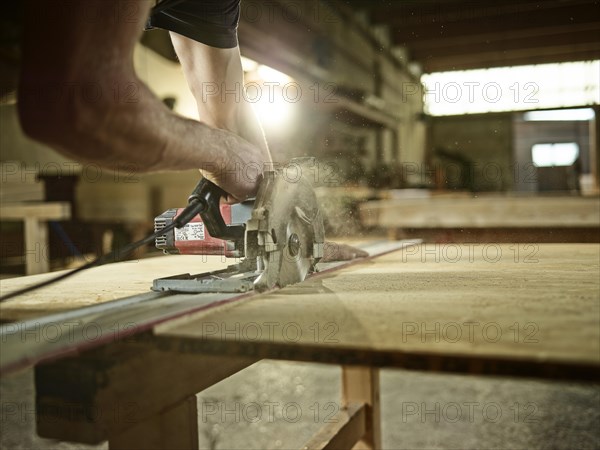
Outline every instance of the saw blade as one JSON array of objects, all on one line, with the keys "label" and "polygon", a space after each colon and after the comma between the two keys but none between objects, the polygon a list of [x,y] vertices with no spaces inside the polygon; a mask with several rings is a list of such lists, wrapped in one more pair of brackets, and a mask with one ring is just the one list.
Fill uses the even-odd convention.
[{"label": "saw blade", "polygon": [[306,171],[300,169],[294,177],[287,176],[281,171],[267,172],[258,194],[251,220],[248,223],[246,234],[246,255],[257,257],[257,264],[262,272],[255,282],[255,289],[262,291],[303,281],[312,270],[322,255],[324,236],[322,218],[311,182],[306,175]]}]

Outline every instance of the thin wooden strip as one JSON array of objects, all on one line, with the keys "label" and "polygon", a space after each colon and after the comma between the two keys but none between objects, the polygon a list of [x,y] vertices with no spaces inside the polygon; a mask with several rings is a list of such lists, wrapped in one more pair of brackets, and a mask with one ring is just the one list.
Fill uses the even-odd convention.
[{"label": "thin wooden strip", "polygon": [[48,202],[46,203],[26,203],[4,204],[0,205],[0,218],[3,220],[21,220],[27,218],[35,218],[41,220],[65,220],[70,218],[71,211],[69,203],[65,202]]}]

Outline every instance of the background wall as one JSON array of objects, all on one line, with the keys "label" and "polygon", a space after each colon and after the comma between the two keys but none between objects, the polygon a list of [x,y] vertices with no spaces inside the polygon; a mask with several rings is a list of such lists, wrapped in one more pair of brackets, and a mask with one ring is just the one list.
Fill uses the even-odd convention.
[{"label": "background wall", "polygon": [[533,164],[531,149],[533,145],[547,143],[566,143],[575,142],[579,146],[580,158],[577,171],[587,175],[592,171],[590,147],[590,122],[582,121],[523,121],[518,114],[514,123],[514,157],[516,165],[522,169],[521,174],[516,181],[515,190],[524,191],[555,190],[566,190],[570,185],[577,184],[577,180],[571,180],[578,176],[573,167],[552,167],[536,168]]},{"label": "background wall", "polygon": [[437,188],[464,189],[474,191],[510,191],[514,186],[512,140],[512,112],[503,114],[494,114],[463,116],[434,117],[429,119],[428,162],[438,174]]}]

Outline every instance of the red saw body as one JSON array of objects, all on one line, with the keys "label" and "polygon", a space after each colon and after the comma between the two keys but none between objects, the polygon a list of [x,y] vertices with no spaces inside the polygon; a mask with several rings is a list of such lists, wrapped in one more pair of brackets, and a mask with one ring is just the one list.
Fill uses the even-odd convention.
[{"label": "red saw body", "polygon": [[[244,249],[243,245],[231,240],[224,240],[211,236],[200,215],[196,215],[191,221],[181,228],[176,228],[156,239],[156,247],[170,254],[205,255],[223,255],[227,257],[236,258],[243,256]],[[220,205],[220,213],[226,225],[244,225],[251,216],[253,203],[245,203],[233,205],[224,204]],[[162,229],[168,225],[183,212],[184,208],[179,208],[168,210],[159,216],[155,218],[155,231]]]}]

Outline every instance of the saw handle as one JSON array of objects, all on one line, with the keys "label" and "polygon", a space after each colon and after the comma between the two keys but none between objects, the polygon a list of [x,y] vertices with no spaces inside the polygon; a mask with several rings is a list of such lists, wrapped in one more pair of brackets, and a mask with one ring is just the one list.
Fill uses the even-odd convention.
[{"label": "saw handle", "polygon": [[199,213],[211,237],[227,240],[239,240],[244,238],[245,229],[245,225],[227,226],[221,214],[220,207],[220,201],[222,197],[226,197],[227,193],[218,186],[210,181],[206,178],[202,178],[190,195],[188,199],[188,205],[180,215],[174,220],[177,228],[181,228],[191,221]]}]

